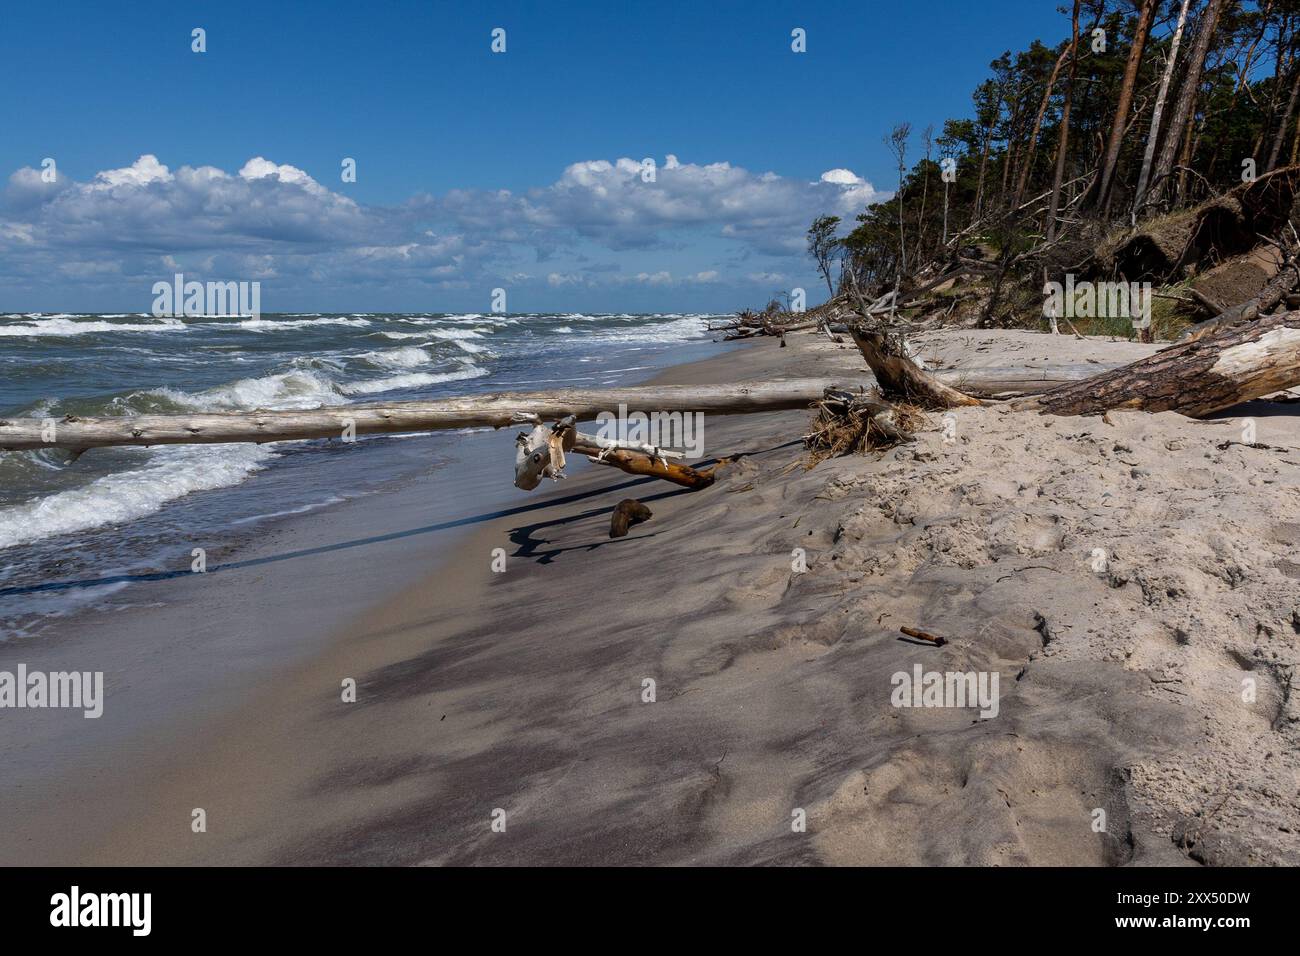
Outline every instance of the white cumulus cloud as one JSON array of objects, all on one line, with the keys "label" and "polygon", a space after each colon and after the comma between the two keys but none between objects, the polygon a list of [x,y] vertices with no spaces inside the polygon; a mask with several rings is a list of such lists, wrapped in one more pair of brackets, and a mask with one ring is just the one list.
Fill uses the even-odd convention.
[{"label": "white cumulus cloud", "polygon": [[[814,216],[831,213],[847,218],[885,196],[849,169],[829,169],[813,182],[723,162],[691,163],[668,153],[660,164],[631,158],[589,159],[570,164],[551,183],[524,190],[452,190],[440,196],[420,194],[396,206],[364,205],[316,180],[305,169],[259,155],[251,157],[233,174],[212,165],[169,167],[147,152],[125,167],[106,169],[79,183],[61,172],[53,183],[30,166],[14,171],[0,200],[0,277],[20,278],[25,284],[116,276],[130,289],[181,268],[219,279],[273,277],[285,282],[349,284],[412,281],[443,289],[506,279],[528,265],[555,260],[535,281],[550,287],[700,287],[745,280],[746,274],[797,274],[807,270],[804,233]],[[720,268],[722,248],[733,248],[735,260],[769,257],[734,272]]]}]

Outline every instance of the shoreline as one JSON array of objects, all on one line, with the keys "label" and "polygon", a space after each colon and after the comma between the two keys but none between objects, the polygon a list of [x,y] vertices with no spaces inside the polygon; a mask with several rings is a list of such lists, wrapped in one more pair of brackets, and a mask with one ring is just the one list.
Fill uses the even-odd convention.
[{"label": "shoreline", "polygon": [[[45,623],[37,633],[0,643],[0,670],[12,671],[20,662],[40,671],[104,671],[109,719],[83,721],[79,712],[7,711],[0,727],[0,758],[10,772],[0,783],[0,811],[25,821],[24,832],[0,835],[0,864],[37,862],[21,856],[23,843],[61,841],[70,814],[95,820],[90,830],[107,829],[106,817],[129,813],[128,801],[104,798],[97,780],[112,774],[118,778],[111,789],[146,799],[152,778],[210,722],[244,707],[267,677],[304,664],[329,643],[332,631],[443,563],[442,552],[480,523],[532,507],[540,494],[520,493],[510,482],[514,446],[505,430],[431,434],[434,460],[415,469],[407,467],[384,479],[377,489],[319,508],[235,530],[209,553],[206,576],[184,571],[135,575],[105,603],[89,603]],[[676,348],[662,348],[650,354],[651,379],[671,367]],[[701,340],[679,346],[686,351],[725,355],[733,345]],[[404,569],[395,573],[371,566],[366,556],[376,554]],[[72,806],[48,812],[52,794],[72,793]],[[118,759],[139,764],[126,772],[113,769]],[[160,752],[155,755],[140,747],[143,737]],[[281,579],[294,591],[286,595],[274,582]],[[580,459],[571,473],[592,470]],[[628,384],[646,377],[643,371],[627,377]],[[219,489],[217,494],[239,494],[238,487]],[[396,467],[391,452],[383,460]]]},{"label": "shoreline", "polygon": [[[0,549],[6,557],[0,572],[0,641],[36,637],[49,620],[76,613],[87,604],[111,606],[132,597],[115,598],[112,591],[132,582],[189,572],[193,545],[234,553],[281,517],[364,496],[404,475],[421,473],[430,458],[445,457],[459,436],[441,431],[423,435],[363,436],[357,443],[297,442],[267,445],[177,446],[139,457],[130,448],[94,454],[57,474],[48,494],[33,473],[46,470],[24,456],[6,456],[0,484],[9,490],[0,509]],[[472,395],[547,378],[606,384],[642,379],[673,358],[665,344],[691,325],[698,336],[703,317],[679,317],[646,329],[647,317],[622,316],[584,345],[584,335],[560,334],[553,324],[521,332],[531,317],[514,315],[496,324],[481,316],[387,316],[359,330],[349,326],[341,339],[329,330],[303,345],[322,350],[319,362],[287,354],[287,341],[254,341],[262,368],[243,368],[231,361],[182,386],[168,370],[138,370],[145,381],[159,375],[159,388],[123,390],[126,407],[146,409],[151,396],[194,409],[222,405],[290,407],[313,397],[330,406],[346,395],[374,393],[365,376],[416,369],[382,382],[403,388],[392,399],[416,399],[454,393]],[[687,355],[708,354],[720,346],[698,338],[681,343]],[[482,373],[457,382],[442,369],[465,365]],[[521,345],[536,331],[536,358],[521,361]],[[484,319],[483,327],[466,326],[464,319]],[[96,408],[72,407],[73,413],[95,414]],[[479,370],[472,361],[486,353],[486,366]]]},{"label": "shoreline", "polygon": [[[174,807],[214,794],[225,815],[242,820],[277,821],[272,846],[249,851],[233,840],[216,851],[193,844],[182,830],[159,842],[169,811],[127,824],[88,855],[85,862],[280,863],[284,864],[422,862],[394,855],[387,845],[360,853],[334,843],[316,849],[317,838],[302,837],[313,849],[293,848],[294,826],[282,831],[281,809],[305,790],[331,789],[310,781],[322,764],[340,764],[343,776],[364,792],[401,787],[406,757],[396,757],[390,766],[370,753],[393,735],[405,741],[421,737],[424,714],[417,709],[402,721],[406,728],[397,733],[387,717],[371,714],[370,681],[359,675],[405,667],[429,652],[428,645],[454,643],[498,583],[528,582],[543,589],[569,549],[547,547],[549,531],[580,523],[597,527],[598,539],[578,551],[635,546],[641,538],[656,536],[667,507],[686,507],[690,492],[662,483],[580,464],[565,481],[531,494],[520,507],[489,516],[455,541],[453,551],[385,601],[359,610],[353,620],[336,629],[328,643],[301,666],[287,669],[216,723],[211,749],[188,761],[160,803]],[[716,356],[662,368],[649,382],[675,384],[724,380],[739,355],[758,357],[752,343],[741,343]],[[608,540],[608,517],[618,500],[632,494],[655,509],[656,517],[624,539]],[[709,419],[711,433],[723,422],[727,439],[770,430],[774,419],[802,424],[805,412]],[[357,809],[350,799],[339,810],[325,791],[309,816],[309,830],[334,817],[345,831]],[[335,711],[330,695],[344,674],[357,676],[358,700],[355,711]],[[309,739],[315,756],[310,773],[283,774],[286,759]],[[349,748],[336,739],[338,716],[361,716],[364,727],[351,732],[365,740]],[[746,375],[785,368],[789,359],[771,353],[748,365]],[[493,548],[507,547],[508,572],[498,577],[488,570]],[[503,458],[481,476],[486,480],[502,481]],[[552,619],[561,603],[548,600],[545,612]],[[563,634],[563,620],[551,620],[547,626]],[[457,729],[440,716],[437,731]],[[361,802],[370,807],[375,796],[367,792]],[[257,748],[248,747],[250,736],[260,739]],[[452,701],[461,702],[463,693],[453,690]],[[856,359],[846,363],[860,376]]]},{"label": "shoreline", "polygon": [[[1297,862],[1300,811],[1288,795],[1298,757],[1283,745],[1296,704],[1274,674],[1288,647],[1287,557],[1300,538],[1300,456],[1218,446],[1239,423],[1117,413],[1109,421],[1008,416],[997,409],[957,409],[953,444],[931,426],[910,446],[803,467],[804,411],[708,419],[708,454],[742,456],[702,493],[588,467],[509,512],[476,522],[443,553],[393,537],[366,559],[412,567],[412,582],[385,599],[355,602],[308,655],[249,686],[155,753],[145,740],[98,777],[17,801],[5,791],[3,812],[30,825],[0,844],[0,862],[40,859],[50,863],[407,864],[785,864],[1176,865]],[[662,372],[662,379],[723,381],[820,372],[866,379],[856,352],[811,335],[760,342]],[[1002,363],[1121,352],[1142,346],[1022,333],[971,332],[920,336],[922,352]],[[991,720],[964,709],[891,707],[894,678],[916,669],[997,674],[1002,699]],[[628,495],[648,503],[655,515],[623,539],[608,539],[609,508]],[[1289,416],[1262,416],[1259,441],[1300,449],[1300,429]],[[942,649],[899,637],[904,623],[951,637]],[[353,556],[334,552],[309,573],[344,573]],[[1237,691],[1244,676],[1258,681],[1259,697],[1244,706]],[[489,571],[492,548],[508,551],[506,573]],[[193,808],[207,811],[207,833],[189,831]],[[357,680],[357,703],[340,700],[341,680]],[[498,454],[482,480],[509,480]],[[805,549],[808,572],[792,572],[792,548]],[[1090,564],[1099,546],[1109,557],[1104,574]],[[491,830],[494,810],[505,811],[505,833]]]}]

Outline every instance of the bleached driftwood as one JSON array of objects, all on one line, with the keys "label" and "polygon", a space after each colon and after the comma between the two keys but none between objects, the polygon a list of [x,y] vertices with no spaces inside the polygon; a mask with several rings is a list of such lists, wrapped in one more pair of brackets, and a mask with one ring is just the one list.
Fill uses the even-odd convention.
[{"label": "bleached driftwood", "polygon": [[980,400],[947,385],[921,368],[909,355],[904,341],[901,336],[890,333],[882,328],[858,322],[850,327],[850,334],[885,394],[929,407],[944,408],[981,404]]},{"label": "bleached driftwood", "polygon": [[826,387],[841,383],[828,379],[797,379],[713,385],[641,386],[604,389],[572,389],[525,393],[498,393],[424,401],[334,406],[308,410],[268,410],[95,418],[65,417],[61,419],[13,418],[0,420],[0,451],[51,448],[82,449],[102,447],[286,441],[372,434],[390,434],[517,424],[523,414],[540,420],[559,421],[569,416],[590,421],[602,412],[616,413],[620,406],[647,412],[694,412],[723,415],[807,408],[820,399]]},{"label": "bleached driftwood", "polygon": [[573,449],[575,442],[574,416],[569,416],[552,428],[538,422],[530,433],[520,433],[516,440],[515,485],[524,490],[534,490],[544,477],[557,478],[562,477],[565,464],[565,451]]},{"label": "bleached driftwood", "polygon": [[1208,338],[1179,343],[1136,362],[1100,374],[1080,382],[1067,384],[1013,404],[1012,408],[1062,415],[1097,415],[1111,409],[1129,409],[1153,412],[1174,411],[1192,417],[1201,417],[1300,384],[1300,311],[1263,317]]},{"label": "bleached driftwood", "polygon": [[[631,474],[659,478],[693,489],[706,487],[713,482],[712,469],[698,470],[668,459],[684,457],[682,453],[666,450],[639,442],[622,442],[577,432],[575,416],[570,416],[552,426],[537,422],[531,432],[517,435],[515,485],[524,490],[534,490],[544,478],[558,479],[564,477],[565,452],[586,455],[591,462],[612,466]],[[529,420],[534,416],[518,416]]]},{"label": "bleached driftwood", "polygon": [[585,445],[590,445],[607,451],[618,450],[627,450],[639,452],[653,458],[664,459],[679,459],[684,457],[684,453],[637,441],[620,441],[583,433],[578,433],[577,438],[578,442]]}]

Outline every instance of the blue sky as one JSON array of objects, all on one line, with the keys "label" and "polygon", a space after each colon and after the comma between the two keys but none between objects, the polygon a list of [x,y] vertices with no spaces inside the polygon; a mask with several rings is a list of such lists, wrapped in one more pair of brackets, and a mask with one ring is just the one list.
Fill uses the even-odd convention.
[{"label": "blue sky", "polygon": [[[151,285],[181,269],[189,279],[260,280],[264,311],[486,310],[493,288],[506,288],[511,311],[729,311],[799,285],[817,302],[826,290],[802,251],[803,229],[821,212],[851,216],[870,200],[887,196],[894,174],[880,138],[898,121],[918,129],[969,113],[969,95],[995,56],[1039,38],[1055,43],[1069,30],[1054,0],[810,3],[434,3],[424,2],[5,4],[0,14],[0,56],[9,78],[0,91],[0,310],[148,311]],[[791,51],[791,30],[806,30],[807,53]],[[506,30],[506,53],[491,52],[491,30]],[[191,52],[193,28],[205,29],[207,52]],[[356,182],[339,177],[345,156],[356,160]],[[55,182],[40,177],[45,158],[55,160]],[[655,181],[646,182],[641,161],[655,159]]]}]

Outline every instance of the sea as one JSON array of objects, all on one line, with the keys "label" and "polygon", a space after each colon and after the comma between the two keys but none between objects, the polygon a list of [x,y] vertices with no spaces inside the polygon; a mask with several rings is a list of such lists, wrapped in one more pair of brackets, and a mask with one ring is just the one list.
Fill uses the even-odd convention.
[{"label": "sea", "polygon": [[[263,409],[302,409],[513,390],[613,386],[646,378],[657,368],[698,355],[714,316],[698,314],[267,313],[258,317],[158,318],[145,314],[0,314],[0,417],[112,416]],[[0,452],[0,640],[33,636],[59,618],[111,597],[120,603],[132,580],[189,567],[192,544],[216,532],[255,531],[269,523],[377,492],[403,468],[431,467],[454,433],[431,435],[362,437],[352,444],[330,441],[92,449],[73,462],[66,451]],[[503,475],[512,474],[513,442],[503,438]]]}]

